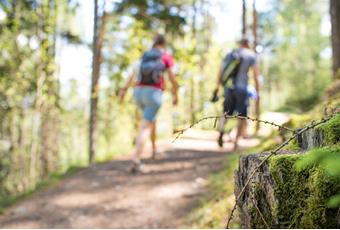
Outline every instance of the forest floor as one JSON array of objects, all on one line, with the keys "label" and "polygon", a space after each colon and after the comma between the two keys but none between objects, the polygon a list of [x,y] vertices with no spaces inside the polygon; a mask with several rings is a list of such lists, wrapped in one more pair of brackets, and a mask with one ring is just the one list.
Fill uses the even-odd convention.
[{"label": "forest floor", "polygon": [[[133,174],[129,172],[131,164],[127,156],[110,162],[93,165],[87,169],[82,169],[67,177],[57,184],[36,192],[30,197],[19,202],[6,210],[0,218],[0,228],[7,228],[177,228],[183,226],[187,216],[200,200],[209,191],[207,186],[209,177],[212,173],[220,171],[228,165],[228,156],[232,147],[232,143],[226,141],[223,149],[218,147],[216,142],[217,132],[190,130],[174,143],[169,140],[160,142],[159,147],[160,153],[156,159],[152,160],[145,156],[143,173]],[[240,150],[252,147],[259,143],[260,138],[249,138],[240,141]]]}]

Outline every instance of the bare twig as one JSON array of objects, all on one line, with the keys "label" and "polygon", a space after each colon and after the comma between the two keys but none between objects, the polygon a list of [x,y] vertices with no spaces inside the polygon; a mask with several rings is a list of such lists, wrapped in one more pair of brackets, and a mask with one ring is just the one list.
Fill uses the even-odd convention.
[{"label": "bare twig", "polygon": [[217,119],[223,117],[223,115],[221,116],[213,116],[205,117],[201,119],[200,119],[194,123],[191,124],[187,127],[177,132],[177,136],[175,138],[172,142],[173,143],[185,132],[195,126],[203,121],[213,119]]},{"label": "bare twig", "polygon": [[267,229],[271,228],[270,227],[266,221],[262,213],[255,202],[255,198],[253,196],[252,199],[251,199],[254,206],[261,218]]},{"label": "bare twig", "polygon": [[310,129],[314,128],[319,125],[325,123],[338,113],[335,113],[323,118],[318,122],[312,121],[309,125],[302,129],[296,132],[288,139],[280,145],[270,152],[270,154],[265,157],[260,163],[252,172],[246,182],[236,199],[235,203],[231,212],[228,218],[227,224],[226,228],[229,228],[229,225],[235,211],[238,203],[246,188],[249,184],[253,177],[257,171],[269,158],[278,153],[281,149],[287,145],[298,136]]},{"label": "bare twig", "polygon": [[253,122],[258,122],[266,124],[279,128],[280,130],[283,129],[287,130],[293,133],[297,132],[296,131],[287,127],[271,122],[247,116],[233,115],[227,115],[225,112],[225,114],[218,116],[211,116],[205,117],[191,124],[187,127],[177,132],[177,136],[175,138],[172,142],[173,144],[183,133],[192,128],[198,124],[206,120],[214,119],[214,129],[216,126],[217,120],[224,117],[224,118],[229,119],[227,118],[238,119],[244,119],[249,120]]}]

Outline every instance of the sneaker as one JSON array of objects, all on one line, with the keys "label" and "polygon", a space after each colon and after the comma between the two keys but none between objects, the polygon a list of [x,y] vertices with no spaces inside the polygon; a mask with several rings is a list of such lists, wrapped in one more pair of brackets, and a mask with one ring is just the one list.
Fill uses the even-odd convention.
[{"label": "sneaker", "polygon": [[133,162],[133,164],[131,168],[130,167],[130,172],[133,174],[135,174],[139,172],[141,172],[142,165],[139,161],[139,163],[135,162]]},{"label": "sneaker", "polygon": [[152,154],[151,159],[154,160],[155,160],[157,155],[159,155],[159,153],[156,149],[156,151],[153,151]]}]

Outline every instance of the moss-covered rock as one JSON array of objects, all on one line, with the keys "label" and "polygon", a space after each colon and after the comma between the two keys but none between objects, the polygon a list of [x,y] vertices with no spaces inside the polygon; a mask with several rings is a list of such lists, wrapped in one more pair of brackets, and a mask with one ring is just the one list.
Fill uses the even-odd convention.
[{"label": "moss-covered rock", "polygon": [[[248,187],[242,197],[238,206],[242,227],[247,228],[336,228],[340,220],[337,214],[337,209],[327,207],[327,203],[330,197],[336,194],[340,191],[340,181],[326,173],[321,167],[315,165],[302,169],[297,169],[296,164],[305,155],[299,154],[284,154],[273,156],[255,175],[253,181]],[[255,167],[261,162],[261,155],[255,154],[241,157],[240,162],[239,169],[236,173],[236,184],[235,195],[237,196],[243,187],[246,180]]]},{"label": "moss-covered rock", "polygon": [[[270,158],[255,174],[250,185],[248,185],[238,203],[238,210],[240,214],[241,226],[244,228],[340,228],[340,222],[340,134],[340,114],[338,113],[331,119],[325,123],[305,132],[287,146],[281,153]],[[265,154],[253,154],[240,158],[238,171],[235,174],[235,195],[238,196],[249,176],[264,158]],[[294,117],[287,125],[295,129],[303,127],[305,123],[309,123],[311,118],[316,119],[317,114],[312,116],[307,115]],[[267,150],[267,143],[274,143],[273,136],[263,142],[259,149],[263,149]],[[280,135],[285,139],[285,135]]]},{"label": "moss-covered rock", "polygon": [[276,156],[269,160],[269,168],[275,184],[275,193],[278,201],[275,212],[279,225],[275,227],[284,228],[336,228],[339,220],[337,218],[337,209],[328,208],[326,204],[330,197],[340,191],[340,181],[329,175],[320,167],[313,166],[302,170],[297,170],[295,166],[296,162],[301,159],[302,155],[295,155],[286,155]]},{"label": "moss-covered rock", "polygon": [[301,149],[307,150],[318,147],[323,146],[329,146],[334,145],[340,142],[340,114],[336,114],[335,116],[326,123],[319,126],[314,129],[307,130],[307,131],[303,133],[299,136],[297,141],[298,145]]},{"label": "moss-covered rock", "polygon": [[318,130],[322,132],[324,145],[332,145],[336,144],[340,142],[340,114],[336,114],[333,118],[326,123],[319,126],[317,129]]}]

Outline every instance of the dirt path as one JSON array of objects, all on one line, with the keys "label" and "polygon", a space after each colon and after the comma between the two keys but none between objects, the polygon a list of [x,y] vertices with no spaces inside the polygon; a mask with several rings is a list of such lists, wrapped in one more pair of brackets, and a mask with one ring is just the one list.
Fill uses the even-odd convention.
[{"label": "dirt path", "polygon": [[[125,158],[102,164],[98,164],[78,172],[66,178],[57,185],[35,193],[29,198],[20,202],[6,211],[0,218],[0,227],[5,228],[175,228],[181,226],[185,217],[206,190],[206,184],[209,174],[220,170],[227,162],[227,152],[231,145],[227,143],[225,149],[219,149],[215,141],[216,133],[206,133],[188,132],[187,136],[180,139],[174,144],[168,142],[161,144],[161,153],[156,161],[145,159],[145,172],[134,176],[127,171],[131,163]],[[255,145],[257,141],[250,139],[241,143],[243,147]]]}]

